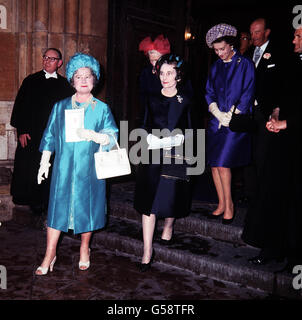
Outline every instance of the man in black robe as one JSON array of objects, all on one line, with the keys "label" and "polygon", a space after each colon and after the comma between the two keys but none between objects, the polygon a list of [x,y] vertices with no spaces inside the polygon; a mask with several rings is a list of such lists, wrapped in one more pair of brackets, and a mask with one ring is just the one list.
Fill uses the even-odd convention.
[{"label": "man in black robe", "polygon": [[66,79],[56,72],[63,64],[61,52],[55,48],[48,48],[43,55],[42,60],[43,70],[30,75],[24,79],[16,97],[11,117],[11,125],[16,128],[18,140],[14,163],[14,167],[11,185],[11,192],[13,203],[20,205],[29,205],[32,211],[40,216],[47,211],[49,190],[49,179],[40,185],[37,182],[37,177],[41,155],[39,148],[41,139],[54,103],[73,94],[73,90]]}]

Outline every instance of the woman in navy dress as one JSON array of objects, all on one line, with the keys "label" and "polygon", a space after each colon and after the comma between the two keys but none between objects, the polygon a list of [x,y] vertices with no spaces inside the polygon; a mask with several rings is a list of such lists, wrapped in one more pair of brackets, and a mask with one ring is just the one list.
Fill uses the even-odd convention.
[{"label": "woman in navy dress", "polygon": [[250,161],[251,153],[251,138],[249,134],[245,132],[241,133],[233,132],[229,129],[229,124],[233,111],[236,105],[235,112],[244,114],[252,112],[255,76],[253,62],[236,51],[233,46],[236,39],[237,31],[235,27],[225,24],[219,24],[210,29],[207,34],[206,39],[208,46],[213,49],[219,58],[213,65],[209,74],[206,86],[206,100],[209,106],[210,116],[207,132],[207,140],[206,149],[207,163],[211,168],[213,180],[215,185],[219,201],[217,209],[211,214],[210,218],[216,218],[223,215],[223,223],[228,224],[232,222],[234,217],[234,207],[231,192],[231,168],[247,165]]},{"label": "woman in navy dress", "polygon": [[[185,129],[191,129],[191,100],[185,95],[178,91],[177,86],[181,79],[182,61],[179,57],[172,54],[168,54],[161,57],[156,64],[156,69],[161,81],[163,87],[161,91],[149,96],[146,102],[145,113],[142,128],[145,129],[148,135],[146,138],[149,151],[149,159],[151,163],[147,164],[140,164],[138,168],[136,187],[134,202],[134,207],[142,216],[143,237],[144,245],[144,252],[140,266],[142,272],[147,271],[151,266],[154,254],[152,245],[156,219],[161,218],[165,219],[164,228],[161,237],[161,243],[166,244],[171,242],[173,230],[173,225],[175,218],[183,217],[189,214],[190,210],[191,200],[190,183],[186,180],[171,176],[162,176],[163,172],[162,161],[164,152],[170,150],[172,156],[177,152],[175,146],[181,145],[184,141],[184,137]],[[159,155],[159,159],[158,163],[152,162],[152,155]],[[176,135],[172,132],[176,128],[180,130],[183,134]],[[164,130],[166,130],[167,135],[164,135]]]},{"label": "woman in navy dress", "polygon": [[[139,45],[139,51],[142,51],[148,59],[148,64],[144,68],[141,73],[139,79],[139,86],[140,102],[142,110],[141,115],[143,118],[144,112],[144,106],[145,106],[149,96],[160,93],[162,86],[161,82],[157,74],[155,67],[156,63],[161,56],[170,53],[170,41],[161,34],[152,41],[151,37],[147,37],[142,40]],[[190,98],[194,96],[192,85],[190,80],[185,81],[182,79],[181,83],[178,84],[182,86],[182,91]]]}]

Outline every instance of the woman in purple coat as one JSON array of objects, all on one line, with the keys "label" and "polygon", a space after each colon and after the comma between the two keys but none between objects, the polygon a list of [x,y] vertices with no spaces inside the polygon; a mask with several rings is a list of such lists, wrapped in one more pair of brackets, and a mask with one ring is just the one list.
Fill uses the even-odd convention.
[{"label": "woman in purple coat", "polygon": [[234,108],[236,113],[251,113],[253,101],[255,76],[253,62],[236,51],[233,46],[236,39],[237,31],[235,27],[225,24],[220,24],[211,28],[206,35],[206,41],[208,46],[213,49],[219,58],[213,65],[209,74],[206,86],[206,93],[205,97],[209,106],[210,116],[207,131],[207,137],[206,152],[208,165],[210,166],[219,201],[217,209],[210,216],[210,218],[217,218],[223,214],[223,224],[228,224],[232,222],[234,217],[234,207],[231,192],[231,168],[247,165],[250,161],[251,154],[250,147],[251,143],[249,134],[245,132],[241,133],[233,132],[229,129],[229,124]]}]

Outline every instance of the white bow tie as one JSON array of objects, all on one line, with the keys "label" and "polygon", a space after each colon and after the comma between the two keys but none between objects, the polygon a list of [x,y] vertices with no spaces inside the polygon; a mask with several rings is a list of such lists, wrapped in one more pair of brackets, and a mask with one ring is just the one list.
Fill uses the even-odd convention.
[{"label": "white bow tie", "polygon": [[45,78],[47,79],[52,78],[56,78],[57,80],[57,76],[56,72],[55,72],[51,74],[50,74],[46,72],[45,73]]}]

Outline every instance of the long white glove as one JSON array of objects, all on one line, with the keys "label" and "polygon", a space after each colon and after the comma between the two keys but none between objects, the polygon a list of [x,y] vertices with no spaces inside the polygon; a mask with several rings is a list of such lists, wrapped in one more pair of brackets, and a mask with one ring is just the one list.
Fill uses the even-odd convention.
[{"label": "long white glove", "polygon": [[110,140],[109,136],[106,134],[104,134],[98,133],[93,130],[92,130],[80,128],[78,130],[77,128],[77,133],[80,138],[89,141],[95,141],[93,142],[98,143],[101,145],[105,145],[109,144]]},{"label": "long white glove", "polygon": [[[41,184],[42,180],[46,179],[48,178],[49,168],[51,165],[49,161],[51,156],[51,152],[46,150],[45,149],[42,153],[42,155],[40,163],[40,167],[39,169],[37,178],[38,184]],[[44,178],[43,176],[44,174]]]},{"label": "long white glove", "polygon": [[232,113],[230,109],[229,112],[221,112],[218,107],[216,103],[217,102],[212,102],[209,106],[209,111],[216,117],[219,122],[218,130],[219,129],[221,128],[221,125],[227,127],[228,127],[232,116]]},{"label": "long white glove", "polygon": [[156,136],[149,134],[147,137],[148,149],[158,149],[162,148],[168,150],[174,147],[180,146],[184,141],[184,135],[180,134],[175,134],[177,135],[173,136],[162,138],[161,139]]}]

